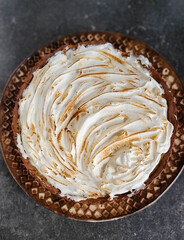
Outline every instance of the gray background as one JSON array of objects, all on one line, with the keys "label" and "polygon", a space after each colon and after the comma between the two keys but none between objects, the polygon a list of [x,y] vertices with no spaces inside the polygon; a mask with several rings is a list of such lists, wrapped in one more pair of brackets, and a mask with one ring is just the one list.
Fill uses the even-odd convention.
[{"label": "gray background", "polygon": [[[6,83],[10,75],[23,59],[28,56],[34,51],[43,45],[62,36],[82,31],[90,30],[109,31],[117,32],[128,35],[144,42],[156,49],[162,55],[167,59],[170,64],[174,67],[180,78],[184,80],[184,0],[178,0],[139,1],[121,0],[72,0],[66,1],[42,0],[0,0],[0,88],[1,94]],[[153,240],[168,239],[176,239],[180,240],[184,239],[184,200],[183,185],[184,175],[183,173],[172,187],[156,204],[137,214],[127,218],[111,222],[101,223],[85,223],[67,219],[59,216],[41,207],[22,191],[9,172],[1,155],[0,160],[0,239],[6,240],[31,239],[108,239],[112,240],[117,239],[149,239]]]}]

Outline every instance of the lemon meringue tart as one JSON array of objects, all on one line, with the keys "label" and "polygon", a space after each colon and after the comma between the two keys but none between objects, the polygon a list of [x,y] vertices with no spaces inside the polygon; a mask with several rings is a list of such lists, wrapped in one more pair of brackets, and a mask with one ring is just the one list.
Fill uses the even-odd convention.
[{"label": "lemon meringue tart", "polygon": [[53,193],[59,196],[69,198],[76,201],[94,198],[104,198],[112,199],[121,194],[131,194],[144,188],[147,182],[154,177],[158,170],[160,164],[164,164],[168,158],[172,145],[172,138],[175,127],[172,118],[173,110],[169,108],[169,100],[170,96],[161,78],[147,58],[141,55],[137,56],[126,54],[119,50],[115,49],[111,43],[99,43],[92,42],[63,47],[42,59],[28,76],[20,91],[14,108],[13,127],[15,142],[22,156],[23,161],[30,174]]}]

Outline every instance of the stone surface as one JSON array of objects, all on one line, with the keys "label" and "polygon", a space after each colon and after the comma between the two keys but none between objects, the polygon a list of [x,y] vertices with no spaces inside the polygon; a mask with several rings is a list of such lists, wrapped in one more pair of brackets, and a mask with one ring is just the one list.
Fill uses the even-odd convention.
[{"label": "stone surface", "polygon": [[[181,0],[176,1],[172,0],[166,1],[158,0],[154,1],[106,0],[97,1],[93,0],[89,1],[84,0],[44,1],[45,0],[34,1],[8,0],[4,1],[0,0],[0,89],[2,93],[9,76],[22,60],[43,45],[59,37],[81,31],[93,30],[118,32],[135,38],[146,43],[151,46],[167,59],[170,64],[174,67],[180,78],[184,80],[184,63],[183,59],[184,55],[183,51],[184,45],[184,14],[183,10],[184,6],[184,2]],[[148,239],[152,240],[161,239],[183,239],[184,233],[184,200],[183,187],[184,175],[183,173],[171,188],[157,203],[143,211],[132,216],[121,220],[103,223],[87,223],[71,220],[57,215],[40,206],[24,193],[18,185],[13,179],[7,168],[1,154],[0,163],[0,240],[23,239],[76,239],[141,239],[139,240]]]}]

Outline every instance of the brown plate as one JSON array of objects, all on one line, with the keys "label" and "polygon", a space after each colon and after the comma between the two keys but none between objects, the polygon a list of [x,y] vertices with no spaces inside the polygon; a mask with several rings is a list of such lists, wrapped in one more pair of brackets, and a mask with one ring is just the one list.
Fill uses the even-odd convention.
[{"label": "brown plate", "polygon": [[[52,42],[41,48],[30,57],[25,60],[15,71],[10,78],[3,93],[0,105],[0,136],[2,152],[6,163],[13,177],[26,193],[30,195],[39,204],[60,215],[75,219],[89,221],[103,221],[116,219],[130,215],[139,211],[152,204],[167,190],[182,171],[184,164],[184,89],[182,83],[175,72],[163,58],[152,49],[144,44],[130,38],[115,33],[95,32],[86,32],[62,38]],[[29,173],[25,167],[21,157],[13,139],[12,124],[13,110],[19,90],[24,82],[27,75],[34,67],[37,62],[44,56],[49,54],[55,51],[63,45],[80,43],[86,41],[104,41],[111,42],[115,47],[125,52],[132,52],[136,55],[143,55],[149,59],[153,66],[162,77],[174,97],[174,101],[176,105],[178,126],[171,155],[160,174],[149,184],[142,190],[138,192],[131,197],[124,195],[111,201],[104,199],[95,199],[88,201],[82,201],[78,202],[65,198],[59,198],[55,195],[51,194],[49,190],[41,186]]]}]

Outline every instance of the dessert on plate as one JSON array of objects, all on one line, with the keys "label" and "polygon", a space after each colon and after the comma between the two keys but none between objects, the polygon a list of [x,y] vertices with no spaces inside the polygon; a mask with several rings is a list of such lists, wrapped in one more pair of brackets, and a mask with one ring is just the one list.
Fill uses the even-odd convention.
[{"label": "dessert on plate", "polygon": [[170,155],[174,137],[177,126],[174,113],[171,94],[167,90],[167,86],[147,58],[141,55],[126,54],[119,50],[115,49],[111,43],[101,42],[87,42],[81,44],[65,46],[40,60],[35,67],[29,74],[19,93],[15,106],[12,126],[15,142],[22,156],[23,161],[30,174],[54,194],[77,201],[94,198],[105,198],[112,199],[122,194],[133,194],[143,188],[158,175]]}]

